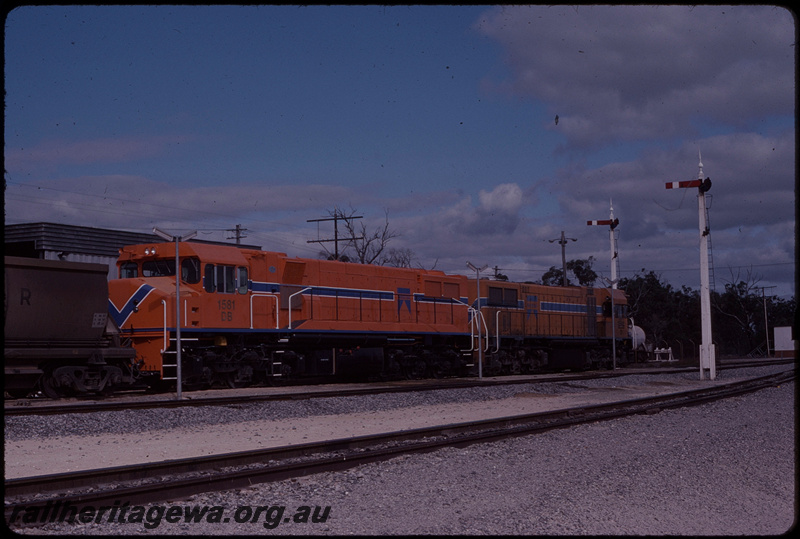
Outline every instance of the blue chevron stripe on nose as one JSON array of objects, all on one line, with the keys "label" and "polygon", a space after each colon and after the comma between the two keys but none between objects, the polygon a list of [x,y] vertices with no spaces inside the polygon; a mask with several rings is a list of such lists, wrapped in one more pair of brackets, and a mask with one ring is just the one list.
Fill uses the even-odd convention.
[{"label": "blue chevron stripe on nose", "polygon": [[155,289],[153,287],[147,284],[142,284],[132,296],[126,302],[121,309],[117,309],[117,308],[109,297],[108,308],[109,313],[119,327],[122,327],[129,317],[134,311],[135,307]]}]

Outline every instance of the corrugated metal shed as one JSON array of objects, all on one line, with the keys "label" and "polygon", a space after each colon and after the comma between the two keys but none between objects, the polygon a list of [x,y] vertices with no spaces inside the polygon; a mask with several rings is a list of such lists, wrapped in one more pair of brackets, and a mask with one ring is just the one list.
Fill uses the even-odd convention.
[{"label": "corrugated metal shed", "polygon": [[[5,236],[6,252],[15,248],[10,244],[18,243],[27,244],[37,253],[43,253],[48,252],[60,254],[62,259],[71,254],[94,255],[117,258],[121,247],[128,245],[153,242],[162,242],[161,238],[153,234],[139,233],[79,226],[41,222],[5,226]],[[37,258],[49,258],[44,255]]]}]

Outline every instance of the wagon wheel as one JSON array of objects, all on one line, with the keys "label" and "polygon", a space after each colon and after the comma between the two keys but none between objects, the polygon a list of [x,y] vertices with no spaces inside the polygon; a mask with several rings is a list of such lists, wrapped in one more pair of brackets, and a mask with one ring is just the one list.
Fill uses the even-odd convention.
[{"label": "wagon wheel", "polygon": [[12,398],[19,399],[27,397],[31,393],[30,389],[6,389],[5,392]]},{"label": "wagon wheel", "polygon": [[54,399],[59,399],[68,396],[68,392],[56,385],[54,378],[51,374],[44,374],[40,380],[40,387],[45,396]]}]

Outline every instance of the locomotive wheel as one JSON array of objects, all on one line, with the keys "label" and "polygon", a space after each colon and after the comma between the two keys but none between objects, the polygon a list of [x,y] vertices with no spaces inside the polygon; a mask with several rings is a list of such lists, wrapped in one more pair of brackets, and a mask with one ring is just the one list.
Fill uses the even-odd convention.
[{"label": "locomotive wheel", "polygon": [[194,380],[190,381],[184,381],[182,384],[182,391],[194,391],[205,390],[211,388],[211,384],[206,381],[201,381]]},{"label": "locomotive wheel", "polygon": [[291,365],[283,362],[279,369],[280,376],[268,376],[268,382],[270,386],[279,386],[288,384],[292,375],[293,371]]},{"label": "locomotive wheel", "polygon": [[409,361],[407,373],[407,379],[421,379],[425,377],[427,372],[427,365],[423,358],[417,357],[409,357],[408,359]]},{"label": "locomotive wheel", "polygon": [[226,373],[225,378],[226,383],[230,389],[247,387],[252,384],[253,375],[253,371],[252,367],[246,366],[236,371]]},{"label": "locomotive wheel", "polygon": [[442,355],[433,359],[431,367],[431,373],[432,377],[437,379],[452,376],[456,371],[456,363],[454,359],[446,355]]},{"label": "locomotive wheel", "polygon": [[233,372],[234,373],[227,373],[225,376],[225,382],[228,387],[229,388],[233,389],[246,387],[250,382],[245,382],[237,381],[238,377],[237,373]]},{"label": "locomotive wheel", "polygon": [[432,378],[437,379],[441,379],[439,378],[445,377],[448,370],[446,365],[440,360],[434,360],[431,367],[431,374]]}]

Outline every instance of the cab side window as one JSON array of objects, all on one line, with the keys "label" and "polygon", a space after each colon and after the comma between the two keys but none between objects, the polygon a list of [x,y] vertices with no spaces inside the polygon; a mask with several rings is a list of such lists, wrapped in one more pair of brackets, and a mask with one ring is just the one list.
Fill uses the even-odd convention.
[{"label": "cab side window", "polygon": [[247,268],[223,265],[207,264],[205,268],[204,281],[203,287],[207,292],[232,293],[246,294],[248,289],[248,275]]},{"label": "cab side window", "polygon": [[135,262],[126,262],[120,265],[119,274],[120,279],[133,278],[138,277],[138,264]]},{"label": "cab side window", "polygon": [[181,261],[181,280],[190,284],[197,284],[200,280],[200,261],[196,258],[188,258]]},{"label": "cab side window", "polygon": [[247,294],[249,283],[248,275],[248,271],[246,267],[237,267],[237,290],[239,294]]},{"label": "cab side window", "polygon": [[217,292],[224,293],[233,293],[235,290],[234,266],[226,266],[218,265],[216,268],[216,282]]},{"label": "cab side window", "polygon": [[205,268],[204,283],[203,283],[205,291],[211,293],[216,292],[215,270],[215,266],[212,264],[207,264]]}]

